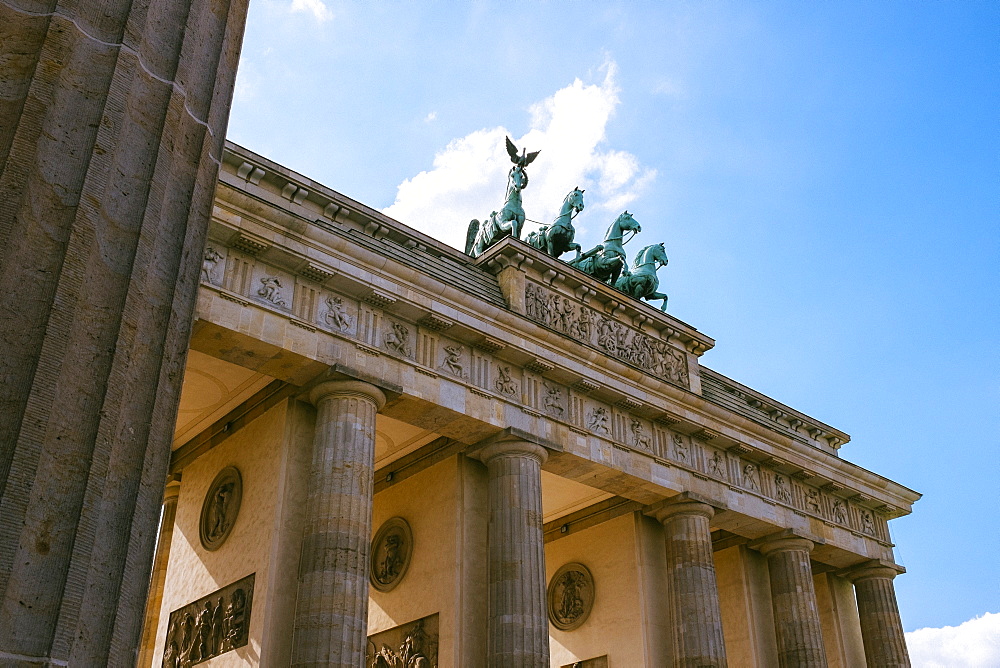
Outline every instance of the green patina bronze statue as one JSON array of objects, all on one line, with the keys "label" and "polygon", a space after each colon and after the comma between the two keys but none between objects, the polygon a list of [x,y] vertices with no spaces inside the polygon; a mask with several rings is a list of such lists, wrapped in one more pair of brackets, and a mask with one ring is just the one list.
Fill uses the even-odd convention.
[{"label": "green patina bronze statue", "polygon": [[473,257],[478,257],[490,246],[504,237],[509,235],[519,239],[525,219],[525,214],[522,206],[521,191],[528,185],[528,178],[525,169],[539,155],[538,151],[530,153],[523,151],[519,154],[517,149],[508,136],[506,140],[507,151],[513,164],[508,176],[506,201],[500,212],[494,211],[481,225],[479,219],[472,219],[468,228],[465,252]]},{"label": "green patina bronze statue", "polygon": [[624,211],[609,227],[606,233],[605,241],[567,263],[605,283],[615,285],[626,264],[626,257],[623,240],[625,232],[637,233],[641,231],[641,227],[628,211]]},{"label": "green patina bronze statue", "polygon": [[538,231],[529,233],[525,240],[529,245],[557,258],[564,253],[574,249],[579,259],[582,248],[580,245],[573,242],[575,231],[572,222],[573,218],[584,209],[583,195],[584,191],[576,187],[565,197],[559,214],[551,225],[542,226]]},{"label": "green patina bronze statue", "polygon": [[648,246],[640,250],[633,262],[633,268],[631,272],[626,269],[623,275],[614,284],[617,289],[636,299],[644,299],[648,301],[662,298],[661,311],[666,310],[668,296],[657,291],[659,283],[656,272],[659,267],[666,266],[668,262],[663,243]]}]

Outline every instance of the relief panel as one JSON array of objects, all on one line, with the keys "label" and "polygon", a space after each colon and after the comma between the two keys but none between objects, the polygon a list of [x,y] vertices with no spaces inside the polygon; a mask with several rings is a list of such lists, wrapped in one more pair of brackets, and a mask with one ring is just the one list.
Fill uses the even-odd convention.
[{"label": "relief panel", "polygon": [[247,645],[254,586],[255,573],[244,578],[174,611],[169,616],[162,664],[163,668],[185,668]]},{"label": "relief panel", "polygon": [[365,664],[365,668],[438,668],[439,618],[438,613],[373,635],[368,637]]},{"label": "relief panel", "polygon": [[533,320],[602,351],[610,356],[637,367],[661,379],[685,388],[689,388],[689,379],[686,353],[664,341],[621,323],[612,317],[600,313],[596,310],[534,283],[528,282],[525,289],[526,315]]}]

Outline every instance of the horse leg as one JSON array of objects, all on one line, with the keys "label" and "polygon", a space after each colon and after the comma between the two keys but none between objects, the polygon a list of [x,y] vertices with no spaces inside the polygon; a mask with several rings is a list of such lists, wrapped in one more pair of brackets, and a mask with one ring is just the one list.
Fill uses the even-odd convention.
[{"label": "horse leg", "polygon": [[579,259],[582,250],[582,246],[575,243],[573,243],[568,246],[567,251],[576,250],[576,255],[575,259]]},{"label": "horse leg", "polygon": [[668,295],[654,291],[650,294],[644,298],[648,301],[652,301],[658,299],[662,299],[660,310],[665,312],[667,304],[668,299]]}]

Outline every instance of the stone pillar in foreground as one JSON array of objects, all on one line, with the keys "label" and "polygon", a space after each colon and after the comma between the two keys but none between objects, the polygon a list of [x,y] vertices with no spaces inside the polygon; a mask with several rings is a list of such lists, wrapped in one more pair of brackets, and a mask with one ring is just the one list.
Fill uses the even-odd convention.
[{"label": "stone pillar in foreground", "polygon": [[172,481],[165,489],[163,500],[159,535],[157,541],[152,574],[144,619],[143,633],[139,649],[138,668],[149,668],[155,651],[160,612],[173,531],[180,488],[178,482]]},{"label": "stone pillar in foreground", "polygon": [[906,571],[901,567],[886,561],[872,560],[843,574],[854,583],[859,613],[867,666],[871,668],[909,668],[910,662],[892,580],[896,575]]},{"label": "stone pillar in foreground", "polygon": [[767,558],[779,662],[780,668],[826,668],[827,662],[823,641],[819,611],[813,580],[810,557],[815,542],[797,536],[781,534],[772,538],[764,538],[750,544]]},{"label": "stone pillar in foreground", "polygon": [[0,655],[42,664],[131,665],[136,661],[161,502],[214,188],[220,163],[248,0],[160,0],[156,2],[41,0],[0,0],[0,201],[0,349],[0,560]]},{"label": "stone pillar in foreground", "polygon": [[363,381],[325,381],[311,390],[310,399],[317,409],[317,414],[300,562],[292,646],[292,666],[355,668],[364,664],[367,639],[368,567],[371,534],[376,415],[387,399],[379,388]]},{"label": "stone pillar in foreground", "polygon": [[709,522],[714,515],[714,507],[701,502],[685,498],[659,506],[651,514],[664,525],[665,535],[669,605],[673,635],[673,668],[725,668],[727,664],[718,591]]},{"label": "stone pillar in foreground", "polygon": [[544,447],[524,441],[513,440],[491,443],[477,453],[478,458],[486,464],[488,471],[489,524],[488,529],[489,573],[488,667],[495,668],[514,666],[526,668],[547,668],[549,664],[549,648],[541,493],[541,467],[548,455]]}]

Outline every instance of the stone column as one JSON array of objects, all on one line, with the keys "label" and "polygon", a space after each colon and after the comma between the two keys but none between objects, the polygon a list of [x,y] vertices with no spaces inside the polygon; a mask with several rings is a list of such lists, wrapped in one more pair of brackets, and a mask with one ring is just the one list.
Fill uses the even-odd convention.
[{"label": "stone column", "polygon": [[162,599],[173,531],[180,488],[179,484],[173,482],[167,485],[163,498],[161,521],[154,559],[153,570],[146,607],[142,637],[139,649],[138,668],[149,668],[155,651]]},{"label": "stone column", "polygon": [[905,569],[886,561],[874,560],[843,574],[854,583],[859,613],[867,666],[871,668],[909,668],[910,663],[893,585],[893,578]]},{"label": "stone column", "polygon": [[292,666],[356,668],[364,663],[367,639],[368,571],[371,534],[376,415],[387,399],[376,386],[358,381],[329,381],[316,386],[309,395],[317,413],[298,580],[298,592],[294,620]]},{"label": "stone column", "polygon": [[136,660],[159,512],[214,186],[220,162],[248,0],[165,0],[158,2],[42,0],[0,0],[0,154],[0,283],[6,286],[0,311],[0,548],[0,658],[15,656],[42,664],[127,665]]},{"label": "stone column", "polygon": [[548,455],[544,447],[528,442],[515,440],[496,442],[486,446],[476,455],[486,464],[488,471],[489,522],[488,529],[489,571],[488,665],[492,668],[505,668],[510,666],[543,668],[549,666],[549,648],[541,494],[541,467]]},{"label": "stone column", "polygon": [[724,668],[727,664],[718,591],[709,522],[714,515],[713,506],[687,498],[661,506],[650,514],[663,523],[665,532],[669,605],[673,635],[673,668]]},{"label": "stone column", "polygon": [[780,535],[773,538],[767,538],[753,542],[751,546],[761,552],[767,558],[779,663],[782,668],[826,668],[827,662],[822,633],[820,615],[813,580],[810,557],[815,542],[792,535]]}]

